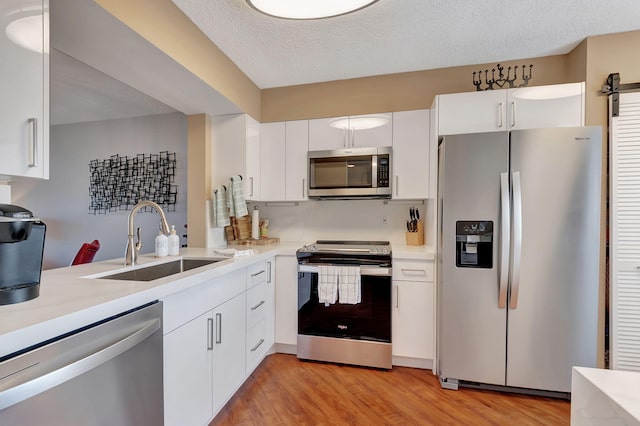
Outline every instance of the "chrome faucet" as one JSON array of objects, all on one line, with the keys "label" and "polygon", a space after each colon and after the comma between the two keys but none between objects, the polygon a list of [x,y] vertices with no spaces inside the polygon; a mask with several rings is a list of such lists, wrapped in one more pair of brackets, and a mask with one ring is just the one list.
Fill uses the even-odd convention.
[{"label": "chrome faucet", "polygon": [[137,231],[137,241],[134,245],[134,216],[139,210],[145,207],[152,207],[161,215],[161,222],[162,232],[166,234],[170,233],[169,225],[168,224],[165,213],[161,207],[155,202],[145,200],[139,202],[133,207],[128,216],[128,240],[125,257],[125,265],[136,265],[137,256],[142,247],[140,235],[140,227]]}]

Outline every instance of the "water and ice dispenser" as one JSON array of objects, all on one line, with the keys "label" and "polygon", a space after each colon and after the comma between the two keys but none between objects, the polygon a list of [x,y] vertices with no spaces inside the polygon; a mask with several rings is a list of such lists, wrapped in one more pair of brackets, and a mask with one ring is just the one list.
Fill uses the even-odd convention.
[{"label": "water and ice dispenser", "polygon": [[493,268],[493,221],[456,221],[456,267],[482,268]]}]

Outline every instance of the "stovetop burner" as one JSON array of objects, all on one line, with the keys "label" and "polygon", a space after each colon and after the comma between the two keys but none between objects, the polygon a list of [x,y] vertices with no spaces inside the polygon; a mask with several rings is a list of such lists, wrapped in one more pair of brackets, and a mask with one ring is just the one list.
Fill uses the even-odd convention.
[{"label": "stovetop burner", "polygon": [[343,264],[349,263],[370,264],[390,264],[391,256],[391,247],[389,241],[351,241],[329,240],[319,240],[314,243],[304,246],[295,253],[299,263],[320,263]]}]

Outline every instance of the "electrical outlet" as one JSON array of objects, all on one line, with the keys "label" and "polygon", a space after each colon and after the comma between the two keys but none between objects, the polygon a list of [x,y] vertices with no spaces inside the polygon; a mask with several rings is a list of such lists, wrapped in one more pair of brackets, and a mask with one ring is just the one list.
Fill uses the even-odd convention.
[{"label": "electrical outlet", "polygon": [[387,217],[385,216],[383,216],[382,220],[382,224],[385,225],[387,225],[388,221]]}]

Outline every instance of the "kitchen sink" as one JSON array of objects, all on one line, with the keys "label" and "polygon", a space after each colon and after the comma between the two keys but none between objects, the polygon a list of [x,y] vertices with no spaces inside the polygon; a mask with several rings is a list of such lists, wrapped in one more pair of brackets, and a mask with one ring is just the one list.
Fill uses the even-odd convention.
[{"label": "kitchen sink", "polygon": [[123,280],[142,281],[150,281],[205,266],[221,261],[226,259],[207,259],[183,258],[174,261],[143,267],[113,274],[95,277],[101,279]]}]

